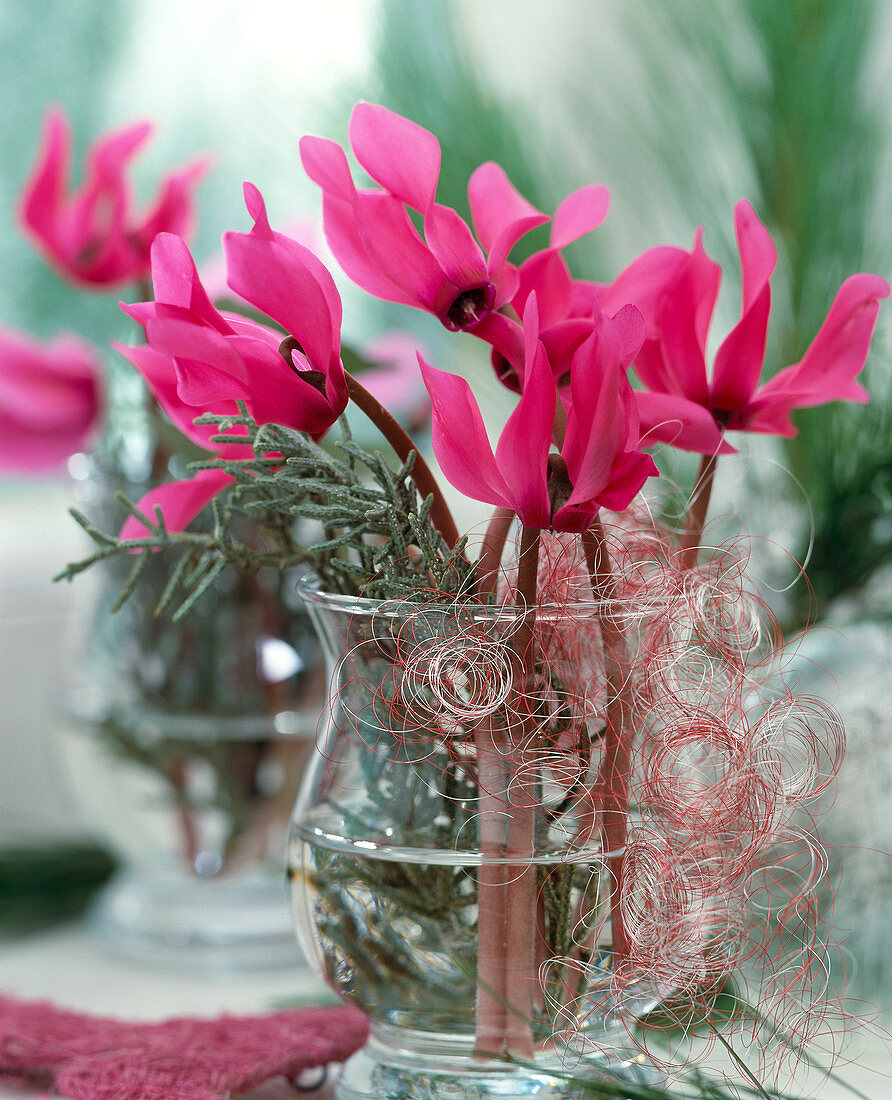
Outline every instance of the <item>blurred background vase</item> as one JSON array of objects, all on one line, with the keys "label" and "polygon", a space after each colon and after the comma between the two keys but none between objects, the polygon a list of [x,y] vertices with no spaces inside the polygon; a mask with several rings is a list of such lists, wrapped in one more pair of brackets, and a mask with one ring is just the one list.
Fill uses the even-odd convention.
[{"label": "blurred background vase", "polygon": [[[288,818],[303,768],[312,751],[326,684],[321,651],[296,593],[295,574],[225,572],[180,621],[154,612],[172,572],[168,555],[153,557],[130,598],[112,613],[132,562],[112,559],[77,581],[75,597],[80,603],[69,647],[69,671],[61,711],[59,746],[66,778],[83,815],[121,860],[121,869],[92,910],[92,920],[112,950],[153,964],[166,962],[213,971],[281,965],[300,960],[288,912],[283,870]],[[126,432],[126,453],[107,437],[99,453],[76,468],[78,504],[102,530],[117,530],[124,515],[116,491],[138,500],[161,474],[183,468],[189,456],[164,446],[166,427],[150,411],[142,418],[143,448],[133,446],[140,433]]]}]

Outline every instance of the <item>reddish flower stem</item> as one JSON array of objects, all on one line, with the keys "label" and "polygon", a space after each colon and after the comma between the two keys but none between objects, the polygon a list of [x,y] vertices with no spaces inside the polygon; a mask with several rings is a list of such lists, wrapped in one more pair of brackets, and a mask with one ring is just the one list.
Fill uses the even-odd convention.
[{"label": "reddish flower stem", "polygon": [[509,780],[509,801],[508,854],[512,862],[508,865],[506,894],[507,954],[506,996],[510,1007],[507,1020],[506,1049],[513,1056],[529,1060],[533,1058],[532,1018],[537,974],[536,945],[537,872],[533,862],[535,835],[535,779],[530,767],[535,763],[535,728],[528,710],[528,701],[534,678],[534,647],[540,530],[524,527],[522,531],[517,584],[517,602],[526,609],[513,642],[518,669],[516,702],[519,712],[517,735],[512,737],[510,758],[519,768]]},{"label": "reddish flower stem", "polygon": [[[477,972],[475,1058],[486,1059],[500,1054],[504,1051],[507,1029],[507,1000],[506,877],[504,831],[507,812],[507,778],[505,772],[506,755],[503,737],[499,738],[502,748],[497,744],[492,718],[478,724],[474,734],[477,756],[479,799],[481,862],[478,877],[478,967]],[[495,590],[505,542],[516,515],[511,509],[496,508],[488,526],[478,567],[477,594],[482,599]]]},{"label": "reddish flower stem", "polygon": [[459,542],[459,534],[452,515],[436,479],[411,438],[383,405],[352,376],[348,373],[346,379],[349,396],[354,403],[376,426],[401,460],[405,461],[411,451],[415,451],[415,459],[411,475],[422,497],[433,495],[432,521],[451,549]]},{"label": "reddish flower stem", "polygon": [[477,566],[477,591],[481,599],[496,591],[498,574],[507,538],[515,518],[514,510],[500,507],[495,509],[487,528],[480,557]]},{"label": "reddish flower stem", "polygon": [[195,862],[199,849],[198,837],[187,793],[186,773],[187,767],[187,760],[181,758],[173,761],[167,773],[170,782],[176,793],[178,805],[177,815],[179,824],[182,847],[181,855],[190,873],[195,873]]},{"label": "reddish flower stem", "polygon": [[628,697],[629,667],[626,641],[619,624],[616,603],[616,587],[600,517],[596,517],[590,529],[581,536],[594,596],[605,606],[598,616],[604,647],[608,696],[606,740],[598,781],[601,792],[602,817],[605,849],[610,855],[606,863],[611,876],[611,930],[615,973],[623,970],[628,948],[621,908],[628,813],[628,782],[630,771],[631,708]]},{"label": "reddish flower stem", "polygon": [[690,568],[696,565],[714,480],[717,463],[717,455],[711,454],[702,457],[697,479],[680,544],[683,555],[682,560],[685,567]]},{"label": "reddish flower stem", "polygon": [[506,959],[506,882],[503,841],[506,807],[505,753],[497,746],[493,722],[489,719],[478,724],[474,736],[477,753],[481,862],[478,873],[478,960],[477,969],[475,1057],[481,1059],[497,1056],[503,1051],[507,1026]]}]

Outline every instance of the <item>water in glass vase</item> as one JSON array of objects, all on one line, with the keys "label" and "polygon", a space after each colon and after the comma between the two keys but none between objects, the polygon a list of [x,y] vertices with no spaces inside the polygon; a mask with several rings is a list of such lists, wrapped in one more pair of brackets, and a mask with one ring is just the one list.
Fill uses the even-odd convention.
[{"label": "water in glass vase", "polygon": [[[330,816],[327,825],[305,823],[294,830],[288,866],[299,936],[310,961],[337,993],[366,1011],[373,1025],[369,1050],[351,1061],[338,1096],[407,1098],[512,1096],[575,1097],[594,1074],[615,1070],[651,1080],[643,1065],[638,1073],[634,1057],[612,1055],[626,1045],[623,1021],[649,1011],[660,999],[652,988],[627,991],[620,1006],[615,999],[609,938],[609,889],[600,850],[536,856],[527,865],[485,861],[479,852],[405,848],[378,841],[350,841],[332,834]],[[537,976],[532,1003],[533,1060],[524,1070],[524,1089],[511,1065],[503,1059],[485,1061],[474,1055],[478,1021],[479,881],[482,867],[499,875],[502,886],[523,873],[535,874],[537,897]],[[428,1070],[419,1075],[420,1058]]]},{"label": "water in glass vase", "polygon": [[595,643],[598,634],[588,608],[571,621],[565,609],[537,608],[535,667],[521,668],[513,640],[525,621],[523,609],[443,606],[355,599],[304,586],[301,590],[327,655],[330,699],[292,819],[289,867],[299,937],[309,960],[335,991],[370,1015],[370,1044],[350,1060],[338,1085],[339,1100],[467,1100],[534,1095],[541,1100],[595,1095],[606,1074],[651,1080],[630,1050],[629,1028],[666,994],[651,982],[614,974],[612,919],[616,898],[612,868],[620,851],[606,853],[592,798],[604,745],[597,656],[570,644],[565,634]]}]

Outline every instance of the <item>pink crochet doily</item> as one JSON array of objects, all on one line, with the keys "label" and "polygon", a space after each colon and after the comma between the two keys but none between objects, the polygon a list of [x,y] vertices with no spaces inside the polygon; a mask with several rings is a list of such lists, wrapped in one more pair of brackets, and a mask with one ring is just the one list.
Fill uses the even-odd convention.
[{"label": "pink crochet doily", "polygon": [[369,1025],[360,1011],[346,1007],[292,1009],[261,1016],[224,1016],[214,1019],[177,1018],[158,1023],[132,1023],[60,1009],[47,1002],[28,1002],[0,995],[0,1077],[54,1087],[69,1100],[220,1100],[232,1093],[248,1092],[275,1076],[296,1081],[303,1071],[345,1060],[365,1042]]}]

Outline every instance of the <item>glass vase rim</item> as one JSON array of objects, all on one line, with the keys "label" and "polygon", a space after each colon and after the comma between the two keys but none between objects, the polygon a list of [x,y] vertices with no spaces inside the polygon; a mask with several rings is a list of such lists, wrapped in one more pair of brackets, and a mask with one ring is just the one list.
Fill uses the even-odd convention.
[{"label": "glass vase rim", "polygon": [[400,862],[449,866],[549,866],[578,863],[605,863],[622,855],[628,850],[628,843],[608,849],[601,843],[590,842],[575,847],[569,843],[564,848],[540,849],[525,853],[487,852],[479,845],[466,849],[446,844],[430,845],[392,843],[389,838],[345,837],[326,829],[316,822],[305,826],[292,821],[292,835],[304,843],[350,855],[355,858],[366,858],[382,862]]},{"label": "glass vase rim", "polygon": [[[395,597],[386,599],[352,595],[324,590],[319,579],[312,576],[304,576],[297,581],[297,592],[305,602],[329,609],[359,614],[379,614],[385,609],[392,605],[391,614],[395,616],[411,611],[444,611],[455,606],[471,618],[487,620],[514,619],[526,613],[528,608],[519,604],[477,604],[455,600],[450,603],[434,599],[424,602],[417,602],[407,598]],[[571,608],[575,614],[602,615],[606,608],[605,601],[588,599],[570,601],[566,603],[544,602],[531,605],[539,616],[553,619],[566,614]]]}]

